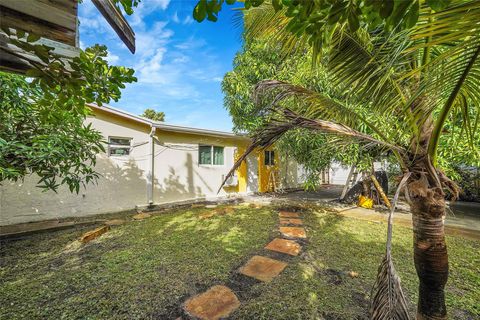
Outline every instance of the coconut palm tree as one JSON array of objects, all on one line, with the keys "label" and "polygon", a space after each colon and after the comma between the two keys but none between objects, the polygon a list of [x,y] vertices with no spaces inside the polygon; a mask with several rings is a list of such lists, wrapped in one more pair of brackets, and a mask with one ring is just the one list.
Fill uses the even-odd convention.
[{"label": "coconut palm tree", "polygon": [[[408,177],[405,189],[412,213],[414,241],[414,261],[419,281],[417,319],[447,319],[444,288],[449,274],[447,247],[444,233],[445,201],[447,192],[455,199],[459,189],[436,164],[437,148],[444,132],[444,124],[451,114],[461,114],[464,120],[462,124],[465,138],[472,141],[480,120],[480,1],[456,1],[436,12],[422,2],[413,1],[418,5],[418,21],[410,28],[389,28],[385,23],[369,28],[347,20],[329,27],[327,40],[324,32],[318,41],[306,28],[293,26],[294,15],[286,9],[274,10],[267,4],[245,11],[246,37],[266,37],[279,44],[279,49],[289,52],[293,50],[313,50],[314,63],[324,63],[327,67],[334,85],[343,88],[343,99],[334,99],[321,92],[283,82],[272,80],[261,82],[256,87],[256,99],[270,99],[269,122],[253,135],[252,144],[231,170],[231,174],[251,151],[259,147],[267,147],[279,139],[285,132],[298,127],[321,131],[341,137],[343,141],[356,140],[368,147],[374,145],[394,154],[403,171]],[[287,109],[283,104],[293,99],[298,107]],[[387,316],[390,320],[402,317]],[[368,122],[365,111],[374,116],[368,117]],[[378,124],[392,123],[390,127]]]}]

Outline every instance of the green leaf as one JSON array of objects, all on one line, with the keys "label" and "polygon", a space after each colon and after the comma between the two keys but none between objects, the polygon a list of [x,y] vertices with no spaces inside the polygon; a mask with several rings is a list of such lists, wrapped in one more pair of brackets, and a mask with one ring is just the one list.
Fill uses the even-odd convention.
[{"label": "green leaf", "polygon": [[429,6],[435,11],[440,11],[446,8],[451,2],[451,0],[427,0],[426,2],[428,6]]},{"label": "green leaf", "polygon": [[380,12],[379,10],[380,17],[384,18],[384,19],[389,17],[392,14],[394,6],[394,1],[392,0],[383,0],[381,3]]},{"label": "green leaf", "polygon": [[412,6],[410,6],[409,10],[405,18],[406,23],[406,27],[409,28],[413,27],[417,22],[419,17],[419,2],[417,1],[415,1]]},{"label": "green leaf", "polygon": [[30,32],[27,38],[27,42],[31,43],[32,42],[38,41],[41,37],[38,35],[31,33]]},{"label": "green leaf", "polygon": [[281,0],[272,0],[272,5],[275,11],[277,12],[282,9],[283,5],[282,6]]},{"label": "green leaf", "polygon": [[25,34],[26,33],[22,30],[18,29],[16,31],[16,35],[18,39],[24,38]]},{"label": "green leaf", "polygon": [[350,12],[349,16],[348,14],[348,19],[349,27],[352,32],[354,32],[358,30],[360,26],[359,19],[356,13],[354,12]]},{"label": "green leaf", "polygon": [[33,68],[31,69],[30,69],[26,71],[26,75],[29,77],[39,77],[44,75],[44,73],[37,69]]},{"label": "green leaf", "polygon": [[202,0],[198,2],[198,3],[195,7],[193,13],[193,17],[197,22],[201,22],[206,18],[207,14],[206,0]]}]

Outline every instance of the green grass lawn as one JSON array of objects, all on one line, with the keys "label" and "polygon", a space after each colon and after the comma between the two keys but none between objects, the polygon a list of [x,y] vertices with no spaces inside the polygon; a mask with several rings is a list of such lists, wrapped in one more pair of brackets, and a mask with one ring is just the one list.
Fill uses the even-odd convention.
[{"label": "green grass lawn", "polygon": [[[255,254],[276,256],[261,248],[277,235],[278,217],[273,207],[256,208],[238,207],[234,213],[205,219],[199,217],[213,209],[202,208],[177,210],[157,215],[142,221],[133,221],[112,229],[100,238],[85,245],[79,243],[78,238],[91,228],[58,231],[33,235],[21,240],[3,242],[0,251],[0,319],[175,319],[180,313],[180,306],[187,298],[216,284],[230,284],[236,279],[235,270]],[[238,292],[242,305],[231,317],[237,319],[362,319],[367,317],[369,293],[384,251],[386,225],[341,217],[325,210],[307,211],[303,215],[309,238],[301,256],[286,259],[289,264],[282,274],[269,283],[250,283]],[[448,237],[451,273],[447,288],[447,302],[451,319],[474,319],[480,316],[478,305],[480,298],[480,246],[478,242],[457,237]],[[417,285],[412,259],[412,233],[408,228],[395,227],[393,252],[395,264],[414,314]],[[358,278],[350,278],[343,273],[350,271],[358,272]]]}]

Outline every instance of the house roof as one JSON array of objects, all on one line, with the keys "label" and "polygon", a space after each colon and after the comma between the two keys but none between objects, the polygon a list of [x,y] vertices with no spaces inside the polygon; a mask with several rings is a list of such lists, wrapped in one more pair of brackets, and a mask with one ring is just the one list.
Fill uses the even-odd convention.
[{"label": "house roof", "polygon": [[251,140],[248,136],[240,134],[236,134],[231,132],[220,131],[207,129],[198,128],[167,124],[163,122],[156,121],[133,114],[126,111],[109,106],[105,105],[101,106],[102,107],[92,104],[88,104],[94,111],[98,110],[102,111],[119,116],[125,119],[139,123],[146,124],[154,128],[164,131],[184,133],[216,137],[230,138],[246,140]]}]

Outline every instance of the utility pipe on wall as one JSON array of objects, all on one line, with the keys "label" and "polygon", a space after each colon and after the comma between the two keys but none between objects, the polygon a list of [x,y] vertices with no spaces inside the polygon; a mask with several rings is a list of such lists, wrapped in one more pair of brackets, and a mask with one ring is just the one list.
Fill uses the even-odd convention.
[{"label": "utility pipe on wall", "polygon": [[153,200],[154,190],[154,175],[155,141],[155,137],[156,128],[152,126],[151,128],[149,145],[150,143],[150,151],[151,153],[149,161],[149,167],[147,175],[147,201],[149,206],[152,206],[154,202]]}]

